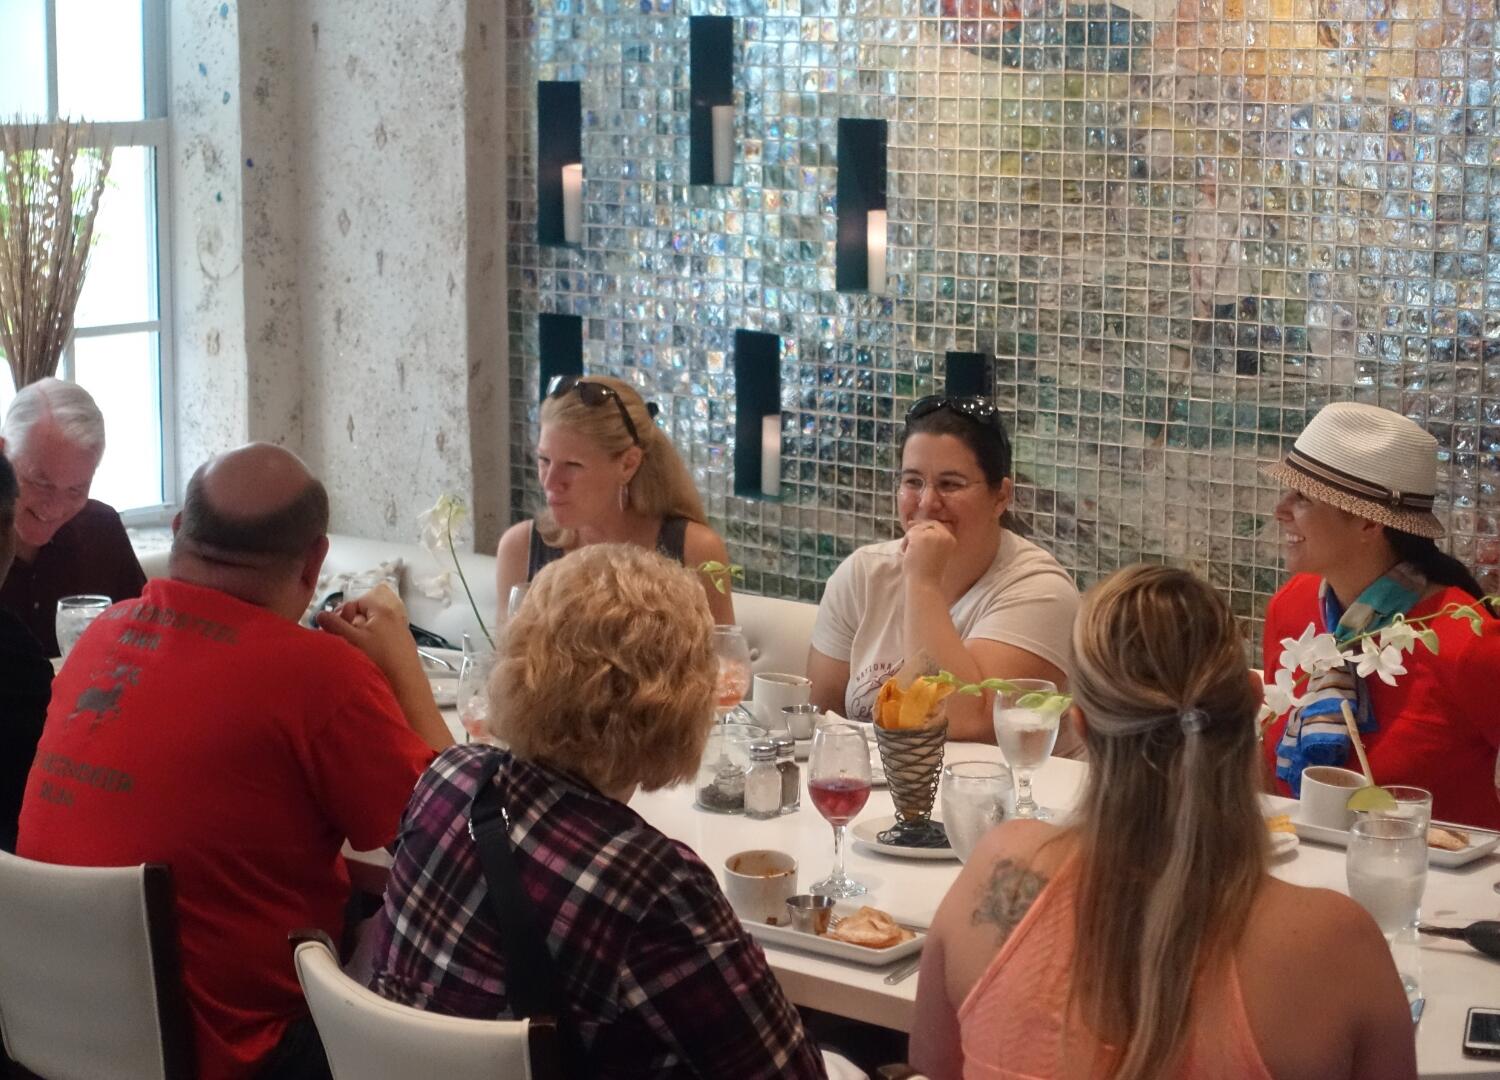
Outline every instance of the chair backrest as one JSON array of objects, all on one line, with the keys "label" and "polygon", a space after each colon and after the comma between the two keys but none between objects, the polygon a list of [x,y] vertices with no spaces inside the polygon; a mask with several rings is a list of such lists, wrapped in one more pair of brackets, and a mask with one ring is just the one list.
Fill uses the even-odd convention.
[{"label": "chair backrest", "polygon": [[191,1035],[182,987],[171,878],[168,867],[151,864],[119,868],[83,868],[47,865],[0,851],[0,1031],[8,1056],[27,1070],[53,1080],[86,1080],[106,1076],[120,1080],[178,1080],[196,1075]]},{"label": "chair backrest", "polygon": [[530,1080],[534,1076],[530,1061],[530,1022],[477,1020],[430,1013],[392,1002],[360,985],[341,970],[330,942],[318,936],[298,941],[294,954],[296,969],[335,1080],[404,1080],[416,1076],[433,1076],[448,1080]]}]

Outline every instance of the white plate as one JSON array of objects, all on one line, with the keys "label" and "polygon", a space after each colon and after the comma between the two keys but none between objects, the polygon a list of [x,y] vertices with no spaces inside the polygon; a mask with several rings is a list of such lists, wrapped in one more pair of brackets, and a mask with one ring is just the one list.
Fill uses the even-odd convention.
[{"label": "white plate", "polygon": [[920,860],[943,860],[956,859],[957,855],[950,846],[939,848],[921,848],[890,845],[880,842],[877,836],[880,832],[893,826],[896,820],[893,814],[881,817],[868,819],[854,824],[852,828],[854,835],[859,842],[879,852],[901,858]]},{"label": "white plate", "polygon": [[[917,930],[915,938],[884,949],[874,949],[795,930],[788,926],[774,925],[744,920],[743,925],[748,933],[762,943],[791,947],[866,966],[882,966],[912,955],[920,951],[925,941],[926,933]],[[852,915],[858,909],[858,904],[839,904],[835,905],[834,914],[840,916]]]},{"label": "white plate", "polygon": [[445,661],[451,666],[451,671],[440,664],[433,663],[425,658],[421,658],[424,669],[431,675],[456,678],[460,671],[463,658],[462,650],[423,647],[421,651],[432,657]]},{"label": "white plate", "polygon": [[429,684],[438,708],[446,708],[455,707],[458,681],[457,677],[447,676],[429,675]]},{"label": "white plate", "polygon": [[[1464,831],[1470,838],[1470,845],[1457,851],[1451,851],[1429,846],[1429,865],[1450,868],[1465,865],[1495,850],[1500,844],[1500,834],[1476,828],[1434,820],[1432,824]],[[1303,822],[1293,816],[1292,822],[1299,837],[1306,840],[1347,848],[1350,836],[1349,831]]]},{"label": "white plate", "polygon": [[[885,788],[888,784],[881,758],[877,747],[872,743],[871,748],[871,772],[872,788]],[[812,741],[810,738],[805,740],[796,740],[794,754],[796,761],[807,761],[810,755]]]}]

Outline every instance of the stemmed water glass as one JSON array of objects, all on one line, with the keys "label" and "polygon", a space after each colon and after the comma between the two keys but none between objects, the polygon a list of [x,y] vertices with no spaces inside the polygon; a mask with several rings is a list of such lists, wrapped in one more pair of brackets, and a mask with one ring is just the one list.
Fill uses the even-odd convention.
[{"label": "stemmed water glass", "polygon": [[456,701],[462,726],[471,742],[483,742],[492,741],[489,731],[489,698],[488,683],[496,661],[495,651],[482,636],[465,633],[463,637],[463,657],[456,692]]},{"label": "stemmed water glass", "polygon": [[529,583],[524,582],[513,585],[510,590],[507,601],[507,621],[512,618],[518,613],[524,602],[530,587]]},{"label": "stemmed water glass", "polygon": [[[1418,925],[1428,866],[1427,825],[1411,818],[1365,817],[1352,824],[1346,855],[1346,873],[1349,895],[1373,917],[1390,945],[1408,945]],[[1403,971],[1402,980],[1409,995],[1416,992],[1415,978]]]},{"label": "stemmed water glass", "polygon": [[960,761],[944,765],[940,786],[940,795],[943,825],[951,847],[961,862],[965,862],[986,832],[1006,817],[1008,804],[1014,803],[1015,788],[1010,769],[1004,764],[987,761]]},{"label": "stemmed water glass", "polygon": [[1016,788],[1015,816],[1021,818],[1048,819],[1050,812],[1036,803],[1032,792],[1032,773],[1048,761],[1057,740],[1061,718],[1061,710],[1049,707],[1048,697],[1057,695],[1057,687],[1052,681],[1036,679],[1010,679],[1011,689],[997,692],[994,708],[994,724],[998,744],[1014,776]]},{"label": "stemmed water glass", "polygon": [[725,722],[730,712],[739,706],[749,688],[751,661],[749,647],[738,625],[716,625],[713,629],[713,644],[719,666],[716,688],[716,715],[719,722]]},{"label": "stemmed water glass", "polygon": [[828,722],[819,726],[814,734],[809,763],[808,795],[810,800],[834,829],[834,867],[827,878],[811,886],[810,892],[838,898],[858,896],[866,892],[866,886],[848,877],[844,869],[844,835],[847,825],[865,806],[871,792],[871,769],[869,748],[861,726],[846,722]]}]

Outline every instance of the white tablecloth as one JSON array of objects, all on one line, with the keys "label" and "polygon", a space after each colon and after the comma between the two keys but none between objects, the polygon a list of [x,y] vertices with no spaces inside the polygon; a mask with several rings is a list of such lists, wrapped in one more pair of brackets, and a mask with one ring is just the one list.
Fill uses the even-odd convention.
[{"label": "white tablecloth", "polygon": [[[832,830],[804,797],[801,812],[766,821],[707,813],[693,808],[691,786],[635,796],[630,805],[666,834],[687,843],[721,876],[725,857],[748,848],[773,848],[791,853],[799,862],[799,887],[803,889],[826,875],[832,861]],[[1428,1001],[1418,1032],[1418,1066],[1422,1078],[1500,1076],[1500,1064],[1462,1056],[1462,1028],[1469,1005],[1500,1006],[1500,962],[1490,960],[1457,942],[1424,938],[1418,950],[1421,992]],[[885,969],[860,967],[773,945],[765,949],[768,960],[793,1002],[907,1032],[911,1027],[917,980],[914,976],[892,987],[884,984]],[[960,867],[956,861],[936,862],[893,858],[865,848],[853,839],[851,826],[846,861],[847,872],[870,887],[865,901],[889,911],[900,921],[926,926]],[[1500,897],[1491,888],[1500,878],[1500,861],[1490,856],[1457,870],[1430,869],[1423,908],[1423,920],[1448,925],[1500,917]],[[1273,862],[1272,873],[1289,882],[1346,892],[1343,849],[1302,843],[1292,856]],[[1082,763],[1054,758],[1036,775],[1036,794],[1045,807],[1070,807],[1087,768]],[[1003,760],[995,747],[956,743],[948,748],[947,760]],[[889,794],[877,789],[859,819],[892,814]]]}]

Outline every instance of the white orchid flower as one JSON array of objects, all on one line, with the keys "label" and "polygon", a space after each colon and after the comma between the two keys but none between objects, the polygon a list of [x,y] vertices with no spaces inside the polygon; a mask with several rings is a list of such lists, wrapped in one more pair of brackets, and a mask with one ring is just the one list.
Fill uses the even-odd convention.
[{"label": "white orchid flower", "polygon": [[450,532],[459,527],[467,515],[467,508],[463,500],[451,494],[442,494],[433,507],[419,514],[417,520],[420,530],[420,544],[441,566],[451,558],[449,540]]},{"label": "white orchid flower", "polygon": [[1381,630],[1378,635],[1378,643],[1381,648],[1395,648],[1403,652],[1411,652],[1420,636],[1417,630],[1398,616],[1391,624]]},{"label": "white orchid flower", "polygon": [[1264,693],[1265,706],[1272,710],[1273,716],[1279,716],[1300,705],[1295,686],[1295,670],[1284,666],[1277,671],[1274,680],[1265,684]]},{"label": "white orchid flower", "polygon": [[1332,634],[1316,632],[1314,625],[1310,623],[1299,638],[1286,638],[1281,640],[1283,651],[1279,660],[1279,668],[1290,670],[1301,669],[1312,674],[1331,670],[1343,665],[1347,658],[1339,649],[1337,642]]},{"label": "white orchid flower", "polygon": [[1402,662],[1403,656],[1402,651],[1394,646],[1381,646],[1372,638],[1365,638],[1362,642],[1362,653],[1356,660],[1356,673],[1361,677],[1367,677],[1373,673],[1388,685],[1396,686],[1396,676],[1405,674],[1406,670]]}]

